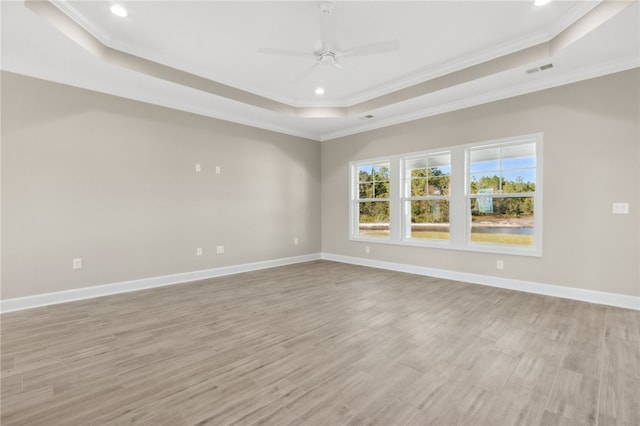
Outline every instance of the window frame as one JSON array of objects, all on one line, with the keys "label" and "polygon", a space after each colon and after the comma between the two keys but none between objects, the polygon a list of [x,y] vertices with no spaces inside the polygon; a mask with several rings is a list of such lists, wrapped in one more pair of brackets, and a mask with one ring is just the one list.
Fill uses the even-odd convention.
[{"label": "window frame", "polygon": [[[450,182],[448,195],[433,195],[415,196],[411,194],[411,185],[412,177],[409,176],[409,168],[407,164],[412,161],[422,159],[426,160],[433,157],[447,155],[449,156],[449,163],[448,167],[451,168],[451,160],[452,154],[450,149],[436,150],[414,155],[403,156],[400,160],[400,166],[402,191],[400,200],[402,211],[402,229],[401,240],[404,242],[420,244],[424,242],[429,242],[438,245],[447,244],[451,240],[429,239],[421,239],[411,237],[411,228],[412,224],[411,211],[411,201],[432,201],[445,200],[449,202],[449,209],[451,209],[451,198],[452,188]],[[452,171],[449,172],[449,179],[451,180]],[[427,178],[426,176],[428,186],[428,175]]]},{"label": "window frame", "polygon": [[[436,148],[430,150],[349,162],[350,183],[349,220],[349,239],[353,241],[445,249],[501,254],[542,257],[543,211],[543,132],[529,134],[460,145]],[[534,205],[534,239],[533,246],[525,246],[471,242],[471,199],[478,194],[470,194],[470,151],[485,147],[510,146],[535,142],[535,167],[536,185],[534,193],[493,194],[502,198],[532,196]],[[450,239],[446,240],[407,238],[406,229],[411,226],[411,212],[406,210],[407,197],[406,174],[406,163],[412,159],[432,156],[445,153],[450,153],[449,221],[450,225]],[[359,224],[358,209],[354,208],[359,201],[353,197],[358,196],[358,166],[388,162],[390,171],[390,181],[389,208],[390,216],[389,235],[385,237],[359,235]]]},{"label": "window frame", "polygon": [[391,226],[392,217],[391,210],[391,203],[392,195],[394,191],[392,187],[392,179],[390,175],[389,188],[389,198],[360,198],[360,179],[359,170],[360,166],[389,164],[389,170],[391,174],[392,167],[390,160],[386,158],[380,158],[378,159],[372,159],[364,161],[352,162],[350,164],[351,183],[350,206],[350,234],[353,238],[370,240],[379,242],[389,240],[391,236],[391,232],[386,236],[373,236],[361,235],[359,227],[360,223],[359,221],[360,203],[367,202],[385,202],[389,203],[390,218],[389,221]]},{"label": "window frame", "polygon": [[[477,251],[487,251],[495,253],[518,254],[541,256],[542,234],[542,133],[538,134],[492,141],[486,144],[472,144],[466,147],[465,152],[465,199],[466,207],[465,211],[467,227],[466,232],[466,245]],[[514,170],[535,169],[536,185],[534,192],[511,193],[501,193],[488,195],[472,194],[470,189],[471,169],[471,152],[488,148],[501,148],[521,145],[535,143],[535,166],[518,169],[505,169],[501,166],[499,170],[502,176],[503,171]],[[534,238],[533,247],[524,247],[524,246],[475,242],[471,240],[472,228],[471,200],[485,197],[500,198],[533,198],[534,208]]]}]

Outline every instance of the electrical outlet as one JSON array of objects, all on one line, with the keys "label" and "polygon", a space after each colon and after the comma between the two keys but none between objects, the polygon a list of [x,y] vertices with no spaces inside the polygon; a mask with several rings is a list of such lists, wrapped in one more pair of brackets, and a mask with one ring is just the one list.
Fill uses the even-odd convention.
[{"label": "electrical outlet", "polygon": [[201,164],[195,164],[195,171],[199,173],[199,171],[200,173],[202,169]]},{"label": "electrical outlet", "polygon": [[73,270],[82,269],[82,258],[74,258],[72,261],[72,268],[75,269]]},{"label": "electrical outlet", "polygon": [[220,166],[216,166],[215,169],[215,173],[217,174],[221,174],[221,168]]},{"label": "electrical outlet", "polygon": [[217,254],[221,254],[224,253],[224,246],[217,246],[216,249]]},{"label": "electrical outlet", "polygon": [[298,245],[299,242],[297,237],[295,237],[294,240],[294,245]]},{"label": "electrical outlet", "polygon": [[496,267],[497,269],[502,270],[504,269],[504,261],[502,260],[497,260]]},{"label": "electrical outlet", "polygon": [[198,256],[202,256],[203,253],[203,249],[201,248],[197,248],[196,251],[196,255]]},{"label": "electrical outlet", "polygon": [[370,253],[370,248],[369,246],[365,246],[365,253]]}]

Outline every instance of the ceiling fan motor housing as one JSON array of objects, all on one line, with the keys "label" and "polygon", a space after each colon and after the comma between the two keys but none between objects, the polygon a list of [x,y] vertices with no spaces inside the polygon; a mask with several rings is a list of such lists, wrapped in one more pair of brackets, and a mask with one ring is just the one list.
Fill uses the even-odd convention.
[{"label": "ceiling fan motor housing", "polygon": [[336,64],[336,56],[334,52],[326,52],[321,54],[319,58],[319,62],[322,64],[328,65],[332,65]]},{"label": "ceiling fan motor housing", "polygon": [[319,6],[321,13],[326,14],[328,15],[332,13],[333,9],[333,5],[329,2],[321,2]]}]

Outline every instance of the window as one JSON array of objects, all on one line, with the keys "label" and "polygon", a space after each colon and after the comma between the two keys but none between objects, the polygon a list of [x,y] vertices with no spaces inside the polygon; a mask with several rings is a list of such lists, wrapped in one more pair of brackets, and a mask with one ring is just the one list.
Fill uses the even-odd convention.
[{"label": "window", "polygon": [[469,165],[468,183],[470,226],[470,240],[474,243],[485,243],[534,247],[534,211],[536,184],[536,143],[524,143],[522,144],[474,148],[468,149]]},{"label": "window", "polygon": [[403,199],[405,223],[404,238],[410,239],[449,240],[449,209],[450,181],[451,167],[450,162],[451,156],[449,152],[404,159],[404,169],[405,177],[404,188],[405,194]]},{"label": "window", "polygon": [[357,185],[357,195],[355,202],[354,210],[357,214],[356,220],[357,225],[356,229],[357,235],[372,237],[388,237],[390,233],[390,171],[389,162],[360,165],[356,167]]},{"label": "window", "polygon": [[453,147],[445,149],[389,157],[381,160],[368,160],[351,163],[351,239],[366,241],[512,254],[541,256],[542,192],[542,133]]}]

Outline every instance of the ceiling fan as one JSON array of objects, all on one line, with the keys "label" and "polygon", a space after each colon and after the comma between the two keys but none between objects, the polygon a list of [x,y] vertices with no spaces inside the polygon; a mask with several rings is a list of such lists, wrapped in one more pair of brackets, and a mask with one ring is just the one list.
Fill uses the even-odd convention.
[{"label": "ceiling fan", "polygon": [[391,40],[363,45],[347,49],[341,49],[336,39],[337,27],[337,18],[333,5],[329,2],[322,2],[319,4],[320,16],[320,30],[321,38],[317,49],[311,52],[304,52],[292,50],[276,48],[261,48],[257,50],[260,53],[272,55],[315,58],[315,62],[311,69],[307,70],[301,77],[295,80],[303,80],[317,65],[329,65],[338,68],[342,68],[341,62],[343,58],[348,58],[380,54],[399,50],[399,44],[397,40]]}]

